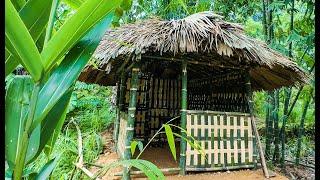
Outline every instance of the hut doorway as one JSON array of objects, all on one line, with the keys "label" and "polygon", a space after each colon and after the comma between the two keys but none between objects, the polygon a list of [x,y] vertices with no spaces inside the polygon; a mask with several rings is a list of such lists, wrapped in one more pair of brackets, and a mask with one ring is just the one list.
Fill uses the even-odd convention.
[{"label": "hut doorway", "polygon": [[[135,109],[134,123],[132,128],[133,132],[133,140],[139,140],[145,145],[153,138],[149,148],[142,154],[141,158],[152,162],[162,168],[172,168],[179,167],[180,153],[184,155],[185,171],[201,171],[224,170],[243,168],[251,168],[255,166],[255,160],[257,156],[251,125],[251,121],[246,93],[244,75],[239,70],[204,78],[195,77],[191,72],[186,83],[186,88],[188,93],[185,100],[186,108],[182,108],[183,99],[182,83],[183,76],[178,74],[184,70],[178,69],[176,76],[170,76],[168,72],[173,71],[173,68],[168,68],[161,71],[152,68],[152,66],[147,66],[137,73],[137,79],[136,84],[135,107],[130,107],[130,92],[132,89],[132,73],[129,73],[122,85],[123,87],[123,98],[120,102],[120,125],[117,146],[119,155],[125,158],[125,149],[131,147],[126,147],[127,131],[130,127],[127,123],[130,116],[129,110]],[[180,152],[181,138],[176,138],[176,143],[178,159],[174,161],[166,141],[166,135],[163,133],[153,137],[162,125],[170,121],[173,131],[179,134],[181,133],[180,129],[173,126],[182,127],[180,114],[185,111],[185,129],[201,146],[205,156],[200,154],[198,150],[192,148],[190,144],[186,144],[185,150]]]}]

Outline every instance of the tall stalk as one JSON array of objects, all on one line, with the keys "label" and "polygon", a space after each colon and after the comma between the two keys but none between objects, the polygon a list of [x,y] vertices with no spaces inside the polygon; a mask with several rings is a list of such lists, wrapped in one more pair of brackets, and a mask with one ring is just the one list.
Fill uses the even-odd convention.
[{"label": "tall stalk", "polygon": [[[271,154],[271,147],[273,135],[273,118],[272,113],[274,112],[273,99],[273,90],[272,92],[268,92],[268,102],[266,120],[266,155],[268,159],[270,158]],[[270,6],[270,5],[273,1],[271,0],[269,0],[267,1],[268,9],[267,16],[268,14],[267,23],[267,44],[271,44],[273,36],[273,20],[272,15],[273,11]]]},{"label": "tall stalk", "polygon": [[262,11],[263,16],[262,20],[264,21],[262,21],[263,25],[263,29],[264,37],[265,41],[267,41],[268,34],[267,27],[267,22],[266,15],[267,17],[266,13],[267,15],[266,11],[266,7],[265,0],[262,0],[262,5],[263,13]]},{"label": "tall stalk", "polygon": [[[291,95],[291,88],[284,88],[285,95],[284,106],[284,115],[282,119],[283,119],[281,131],[281,166],[284,171],[285,165],[284,161],[285,151],[285,129],[286,123],[288,116],[288,111],[289,103]],[[290,33],[292,33],[294,28],[293,24],[294,22],[294,0],[292,0],[291,3],[292,3],[291,8],[291,14],[290,29]],[[292,40],[289,44],[289,57],[291,58],[293,57],[292,52]]]},{"label": "tall stalk", "polygon": [[31,134],[30,129],[33,121],[36,108],[37,100],[38,100],[38,96],[40,89],[40,84],[38,81],[34,86],[33,92],[32,93],[30,105],[26,122],[25,123],[25,128],[22,137],[21,141],[19,143],[21,144],[19,145],[20,149],[16,152],[18,152],[15,164],[16,164],[15,169],[14,167],[13,178],[14,180],[18,180],[22,179],[22,176],[28,147],[29,138]]},{"label": "tall stalk", "polygon": [[265,153],[268,160],[271,156],[271,148],[272,140],[274,136],[273,135],[273,121],[274,105],[274,101],[273,94],[272,92],[268,92],[268,98],[269,100],[268,105],[269,111],[267,121],[268,119],[267,124],[266,141],[266,146]]},{"label": "tall stalk", "polygon": [[279,112],[279,90],[275,90],[274,93],[274,112],[273,116],[274,122],[274,147],[275,145],[273,157],[273,162],[278,163],[279,163],[279,158],[280,154],[279,149],[279,141],[280,143],[279,136],[279,120],[278,116]]},{"label": "tall stalk", "polygon": [[305,118],[307,113],[308,107],[310,103],[311,98],[313,93],[313,87],[311,91],[310,93],[311,94],[309,94],[304,106],[302,115],[299,128],[298,139],[297,146],[296,157],[295,164],[298,165],[300,160],[301,145],[303,134],[304,136],[304,128]]}]

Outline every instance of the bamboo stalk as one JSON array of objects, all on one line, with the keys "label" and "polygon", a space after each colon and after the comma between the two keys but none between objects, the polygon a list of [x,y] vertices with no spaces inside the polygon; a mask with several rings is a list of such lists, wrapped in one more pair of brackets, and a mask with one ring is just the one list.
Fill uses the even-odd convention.
[{"label": "bamboo stalk", "polygon": [[[130,98],[128,110],[128,116],[126,132],[125,149],[124,155],[124,159],[127,160],[131,159],[131,153],[130,149],[131,145],[131,140],[132,142],[134,131],[134,127],[136,108],[137,98],[138,78],[138,74],[140,70],[137,64],[134,64],[132,70],[131,80],[130,87]],[[130,167],[125,167],[123,173],[123,179],[127,180],[130,179],[129,168]]]},{"label": "bamboo stalk", "polygon": [[[187,110],[187,64],[186,60],[182,62],[182,72],[181,76],[182,76],[181,80],[182,84],[181,93],[181,123],[180,125],[182,129],[186,129]],[[180,173],[181,175],[185,175],[186,163],[186,141],[182,138],[180,142],[180,162],[179,160]],[[181,130],[181,135],[182,137],[186,137],[186,133],[185,132]]]},{"label": "bamboo stalk", "polygon": [[261,140],[260,142],[260,137],[256,126],[254,117],[253,112],[253,105],[252,94],[251,85],[250,81],[249,70],[248,70],[245,77],[245,84],[247,97],[249,108],[249,109],[251,116],[252,123],[251,123],[253,131],[255,134],[257,143],[259,150],[260,158],[263,169],[264,174],[266,178],[269,178],[269,173],[266,164],[264,154],[262,147]]},{"label": "bamboo stalk", "polygon": [[123,71],[120,78],[120,82],[119,86],[121,86],[117,89],[120,91],[116,94],[118,95],[117,102],[117,115],[114,128],[114,134],[115,150],[117,151],[118,148],[117,148],[119,132],[120,117],[120,113],[123,108],[123,100],[126,80],[125,78],[125,74]]},{"label": "bamboo stalk", "polygon": [[313,93],[313,87],[312,89],[309,96],[308,95],[307,101],[306,101],[304,106],[303,111],[301,118],[299,129],[298,140],[297,145],[296,158],[295,163],[297,166],[300,162],[300,156],[301,146],[302,138],[304,134],[304,125],[305,119],[308,109],[308,107],[310,103],[311,97]]},{"label": "bamboo stalk", "polygon": [[279,155],[280,157],[279,148],[279,141],[280,143],[279,134],[279,120],[278,116],[279,110],[279,90],[275,90],[274,93],[274,111],[274,137],[275,139],[274,143],[275,147],[273,157],[273,161],[277,163],[279,162]]}]

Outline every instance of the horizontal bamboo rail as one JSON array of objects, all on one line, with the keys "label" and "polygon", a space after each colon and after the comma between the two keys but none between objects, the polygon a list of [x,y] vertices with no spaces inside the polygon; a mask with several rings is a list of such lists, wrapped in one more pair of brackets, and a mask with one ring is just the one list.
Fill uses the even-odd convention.
[{"label": "horizontal bamboo rail", "polygon": [[233,112],[227,112],[217,111],[201,110],[187,110],[188,115],[189,114],[198,113],[215,114],[219,114],[228,115],[233,115],[244,116],[249,117],[250,115],[249,113]]},{"label": "horizontal bamboo rail", "polygon": [[[203,62],[191,60],[187,60],[187,63],[190,64],[195,64],[204,65],[212,67],[217,67],[233,69],[240,69],[238,70],[246,68],[249,66],[244,66],[240,67],[230,66],[218,64],[210,62]],[[157,59],[171,61],[177,62],[181,62],[185,61],[183,59],[173,58],[162,57],[156,56],[151,56],[145,55],[143,56],[142,57],[142,58]]]}]

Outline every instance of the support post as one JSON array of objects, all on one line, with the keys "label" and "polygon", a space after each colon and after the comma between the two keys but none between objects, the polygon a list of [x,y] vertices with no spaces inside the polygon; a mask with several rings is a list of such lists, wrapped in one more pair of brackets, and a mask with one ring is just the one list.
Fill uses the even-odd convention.
[{"label": "support post", "polygon": [[266,178],[269,178],[269,173],[266,165],[264,153],[262,147],[262,146],[258,132],[258,131],[256,127],[253,111],[253,105],[252,92],[250,78],[249,70],[248,68],[245,72],[245,85],[247,100],[248,100],[249,110],[251,118],[252,123],[251,123],[253,131],[255,134],[256,141],[259,149],[259,153],[262,167],[263,167],[263,171]]},{"label": "support post", "polygon": [[[185,59],[182,63],[182,74],[181,79],[182,83],[181,87],[181,125],[180,123],[181,128],[186,129],[187,110],[187,63]],[[186,163],[186,141],[183,139],[181,139],[180,144],[180,160],[179,165],[180,171],[180,175],[185,175]],[[182,131],[181,130],[181,135],[182,137],[186,137],[186,133]]]},{"label": "support post", "polygon": [[123,71],[120,78],[120,82],[118,82],[117,95],[117,109],[116,120],[114,124],[114,133],[113,135],[115,144],[114,145],[115,150],[117,153],[117,147],[119,131],[120,119],[121,110],[123,109],[123,101],[125,86],[125,74]]},{"label": "support post", "polygon": [[[140,70],[137,64],[134,64],[133,68],[132,69],[131,79],[130,88],[130,96],[128,110],[128,117],[126,131],[125,150],[124,155],[124,159],[127,160],[131,159],[131,142],[133,138],[134,130],[134,126],[136,109],[137,99],[138,80],[138,74]],[[128,180],[130,179],[130,175],[129,168],[128,166],[124,168],[123,177],[123,179]]]}]

